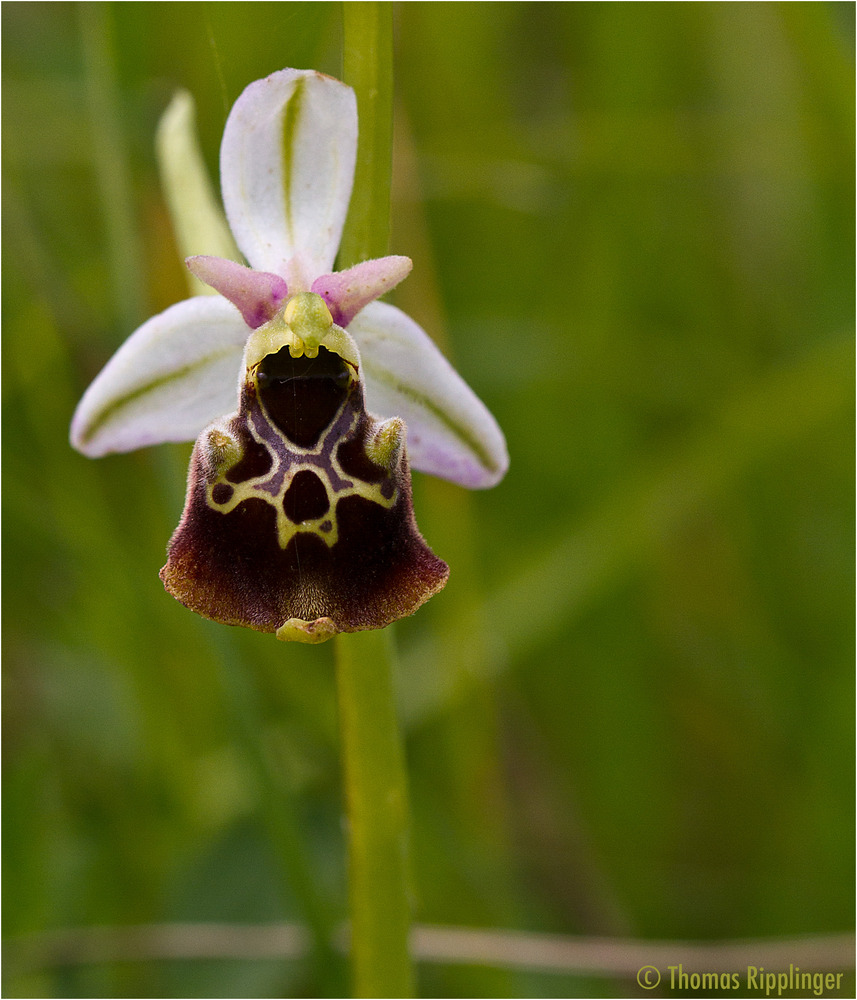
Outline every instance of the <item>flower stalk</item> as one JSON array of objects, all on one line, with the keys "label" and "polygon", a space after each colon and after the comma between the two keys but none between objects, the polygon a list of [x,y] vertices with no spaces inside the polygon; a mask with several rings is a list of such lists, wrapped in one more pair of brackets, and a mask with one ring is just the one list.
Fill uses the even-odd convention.
[{"label": "flower stalk", "polygon": [[354,187],[339,253],[339,267],[348,267],[363,260],[385,256],[388,252],[390,225],[390,197],[392,162],[392,113],[393,83],[392,46],[392,4],[359,1],[343,3],[343,78],[355,91],[360,125]]},{"label": "flower stalk", "polygon": [[413,973],[408,944],[411,916],[408,895],[408,809],[406,776],[392,683],[394,652],[391,628],[336,637],[336,671],[349,841],[349,892],[353,994],[358,997],[413,997]]},{"label": "flower stalk", "polygon": [[[385,630],[336,636],[335,658],[349,843],[349,891],[353,992],[357,997],[408,997],[414,994],[414,972],[408,948],[411,916],[408,893],[408,836],[409,814],[405,765],[394,694],[395,645],[391,627]],[[360,125],[354,187],[339,254],[340,268],[387,254],[390,222],[390,187],[392,163],[392,17],[390,4],[370,2],[343,3],[343,80],[355,89]]]}]

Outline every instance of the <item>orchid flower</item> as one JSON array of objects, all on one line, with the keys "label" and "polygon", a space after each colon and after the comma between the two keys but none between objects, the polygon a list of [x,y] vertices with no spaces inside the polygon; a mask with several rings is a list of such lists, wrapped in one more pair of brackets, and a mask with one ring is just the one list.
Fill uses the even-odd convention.
[{"label": "orchid flower", "polygon": [[357,104],[351,88],[320,73],[287,69],[249,85],[236,102],[225,125],[220,161],[223,202],[234,240],[251,266],[202,254],[186,259],[190,271],[220,294],[189,297],[146,322],[123,344],[85,393],[71,422],[71,444],[93,458],[164,442],[196,440],[191,460],[185,508],[161,575],[168,591],[193,610],[213,620],[276,633],[279,638],[315,642],[339,632],[382,627],[414,610],[445,585],[449,568],[431,552],[417,529],[412,508],[409,466],[473,489],[493,486],[509,465],[504,438],[494,419],[418,325],[399,309],[376,300],[410,273],[411,261],[401,255],[366,261],[339,273],[332,271],[350,200],[357,146]]}]

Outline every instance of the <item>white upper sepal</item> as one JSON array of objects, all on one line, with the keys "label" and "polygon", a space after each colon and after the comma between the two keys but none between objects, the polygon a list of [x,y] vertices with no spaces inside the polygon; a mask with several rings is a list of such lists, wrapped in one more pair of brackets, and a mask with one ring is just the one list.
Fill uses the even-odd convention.
[{"label": "white upper sepal", "polygon": [[315,71],[282,70],[249,85],[235,103],[226,123],[220,157],[222,194],[227,215],[235,240],[253,268],[285,275],[287,261],[301,251],[313,276],[331,272],[345,220],[353,181],[357,142],[357,107],[353,90],[340,82]]},{"label": "white upper sepal", "polygon": [[114,452],[123,452],[154,444],[195,440],[206,425],[236,408],[239,377],[242,373],[242,352],[250,331],[233,305],[219,296],[198,296],[176,304],[144,323],[118,350],[86,391],[73,417],[70,438],[74,447],[91,458]]},{"label": "white upper sepal", "polygon": [[365,307],[350,323],[348,331],[358,344],[362,360],[367,410],[382,418],[397,416],[405,420],[407,427],[407,450],[411,467],[470,488],[489,488],[499,482],[508,468],[509,460],[504,436],[490,412],[448,362],[422,328],[400,310],[385,303],[373,302]]}]

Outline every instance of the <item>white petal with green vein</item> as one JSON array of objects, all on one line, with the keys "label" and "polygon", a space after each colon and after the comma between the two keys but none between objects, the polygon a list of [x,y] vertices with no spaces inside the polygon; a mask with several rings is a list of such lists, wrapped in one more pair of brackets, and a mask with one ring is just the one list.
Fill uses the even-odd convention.
[{"label": "white petal with green vein", "polygon": [[199,296],[178,303],[146,322],[122,345],[87,390],[75,412],[71,428],[71,444],[87,456],[96,457],[112,452],[123,452],[158,443],[194,440],[208,423],[237,408],[237,388],[242,369],[243,346],[250,332],[236,308],[222,297]]},{"label": "white petal with green vein", "polygon": [[400,310],[385,303],[373,302],[362,310],[347,327],[360,349],[366,393],[367,409],[381,418],[400,416],[407,423],[407,448],[411,467],[447,479],[469,488],[488,488],[498,483],[508,468],[509,460],[504,436],[493,416],[448,362],[422,328]]}]

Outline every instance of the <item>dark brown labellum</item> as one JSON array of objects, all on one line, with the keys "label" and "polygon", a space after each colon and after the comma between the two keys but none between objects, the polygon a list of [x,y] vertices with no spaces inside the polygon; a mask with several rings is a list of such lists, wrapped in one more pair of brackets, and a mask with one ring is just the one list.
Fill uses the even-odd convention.
[{"label": "dark brown labellum", "polygon": [[449,569],[425,544],[414,519],[402,421],[381,423],[366,413],[362,387],[352,366],[335,353],[320,346],[317,357],[292,357],[287,347],[264,358],[245,380],[238,412],[204,431],[193,450],[184,515],[170,543],[168,563],[160,573],[168,591],[191,609],[218,622],[248,627],[306,641],[321,641],[338,632],[383,627],[412,612],[445,585]]}]

